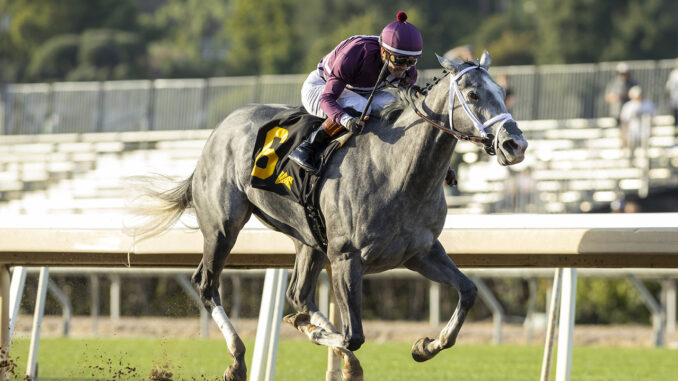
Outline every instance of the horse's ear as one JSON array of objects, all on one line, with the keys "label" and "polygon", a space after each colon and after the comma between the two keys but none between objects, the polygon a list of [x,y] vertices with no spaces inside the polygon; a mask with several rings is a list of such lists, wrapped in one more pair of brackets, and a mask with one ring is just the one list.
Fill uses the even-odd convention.
[{"label": "horse's ear", "polygon": [[479,64],[480,64],[480,66],[486,69],[489,69],[489,67],[491,64],[491,57],[488,51],[486,50],[484,50],[481,56]]},{"label": "horse's ear", "polygon": [[455,73],[459,71],[461,69],[462,63],[463,62],[458,62],[454,60],[450,60],[446,58],[442,57],[436,53],[436,56],[440,64],[443,68]]}]

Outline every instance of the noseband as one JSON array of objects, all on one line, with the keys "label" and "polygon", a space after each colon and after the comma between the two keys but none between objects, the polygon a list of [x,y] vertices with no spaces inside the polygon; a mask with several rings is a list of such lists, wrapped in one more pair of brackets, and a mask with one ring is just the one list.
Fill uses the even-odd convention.
[{"label": "noseband", "polygon": [[[462,70],[450,79],[449,116],[449,122],[450,128],[446,128],[430,118],[417,108],[412,98],[411,100],[412,107],[418,116],[436,128],[444,132],[452,135],[459,140],[466,140],[483,146],[484,150],[490,155],[495,155],[498,148],[498,138],[499,132],[506,122],[513,119],[510,113],[502,113],[495,116],[482,123],[478,119],[471,110],[463,96],[459,88],[458,81],[463,75],[471,70],[476,69],[487,71],[484,67],[477,65],[468,67]],[[454,102],[455,96],[459,98],[462,108],[479,132],[481,136],[467,135],[455,130],[453,124],[453,118]],[[501,123],[497,128],[496,134],[492,134],[491,126],[497,123]],[[433,85],[429,85],[421,93],[425,96]],[[444,70],[444,76],[450,73]],[[436,85],[440,79],[434,79]],[[414,91],[409,91],[410,98]]]}]

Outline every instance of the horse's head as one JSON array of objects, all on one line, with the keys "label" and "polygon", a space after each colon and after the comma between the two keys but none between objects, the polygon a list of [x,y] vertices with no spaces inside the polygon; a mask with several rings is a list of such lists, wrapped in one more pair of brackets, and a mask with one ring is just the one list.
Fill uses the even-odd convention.
[{"label": "horse's head", "polygon": [[492,155],[496,154],[499,165],[510,165],[520,163],[524,158],[524,154],[528,144],[516,122],[507,111],[504,101],[505,97],[505,90],[493,80],[487,71],[491,62],[491,58],[488,52],[484,51],[478,64],[469,62],[453,61],[438,56],[441,66],[449,72],[449,91],[447,95],[444,94],[445,89],[435,89],[439,96],[445,98],[449,108],[449,127],[471,140],[482,144],[487,152]]}]

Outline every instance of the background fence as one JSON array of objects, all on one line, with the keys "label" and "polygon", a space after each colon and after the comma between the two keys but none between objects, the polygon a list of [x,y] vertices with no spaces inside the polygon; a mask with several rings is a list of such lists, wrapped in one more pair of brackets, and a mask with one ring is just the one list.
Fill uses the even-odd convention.
[{"label": "background fence", "polygon": [[[0,88],[0,134],[78,133],[159,130],[212,129],[227,115],[239,106],[250,103],[276,103],[299,105],[301,87],[306,74],[251,77],[232,77],[201,79],[170,79],[93,82],[59,82],[51,84],[9,84]],[[491,69],[493,75],[506,74],[515,99],[513,114],[517,120],[595,118],[608,116],[608,108],[604,100],[605,86],[615,75],[616,62],[594,64],[495,67]],[[646,97],[656,104],[659,114],[668,113],[668,105],[664,95],[664,86],[675,60],[629,62],[632,76],[643,87]],[[438,69],[421,70],[420,83],[440,74]]]}]

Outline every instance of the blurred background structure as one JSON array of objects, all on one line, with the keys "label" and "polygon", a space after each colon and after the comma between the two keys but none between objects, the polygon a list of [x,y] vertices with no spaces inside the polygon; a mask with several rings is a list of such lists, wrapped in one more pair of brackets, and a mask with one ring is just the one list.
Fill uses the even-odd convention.
[{"label": "blurred background structure", "polygon": [[[0,0],[0,215],[6,222],[17,216],[38,220],[47,216],[90,215],[105,219],[123,218],[126,193],[124,177],[154,172],[179,177],[189,176],[211,130],[232,110],[247,103],[281,103],[298,105],[301,85],[307,73],[339,40],[355,34],[376,34],[402,8],[423,34],[425,55],[418,65],[422,84],[440,74],[433,52],[475,54],[486,48],[493,56],[492,75],[503,76],[512,96],[511,112],[530,142],[525,162],[511,169],[499,166],[473,145],[460,143],[450,165],[457,170],[458,188],[447,188],[449,213],[530,213],[661,212],[678,211],[678,150],[675,121],[664,89],[678,53],[677,2],[669,0],[635,1],[482,0],[478,2],[425,0],[412,7],[401,1],[247,0],[61,0]],[[62,290],[75,315],[115,312],[116,308],[102,289],[117,283],[124,301],[116,314],[135,316],[197,316],[197,310],[181,283],[168,276],[138,277],[121,285],[116,275],[55,274],[55,289]],[[582,279],[577,292],[599,296],[579,303],[578,321],[593,323],[649,323],[651,313],[629,280]],[[631,154],[622,148],[622,133],[605,100],[605,89],[623,62],[657,111],[650,120],[649,137]],[[365,281],[365,318],[425,320],[430,316],[428,281],[383,277]],[[472,319],[488,319],[498,307],[521,323],[531,310],[544,309],[549,280],[536,277],[498,277],[487,281],[499,300],[474,307]],[[226,288],[251,299],[237,301],[239,317],[256,317],[262,277],[233,277],[224,279]],[[675,308],[675,281],[669,275],[646,282],[650,293]],[[453,290],[442,290],[439,315],[448,315],[456,302]],[[47,314],[59,314],[63,305],[61,298],[48,298]],[[35,285],[29,276],[26,293],[34,296]],[[34,304],[25,297],[23,311],[30,313]]]}]

